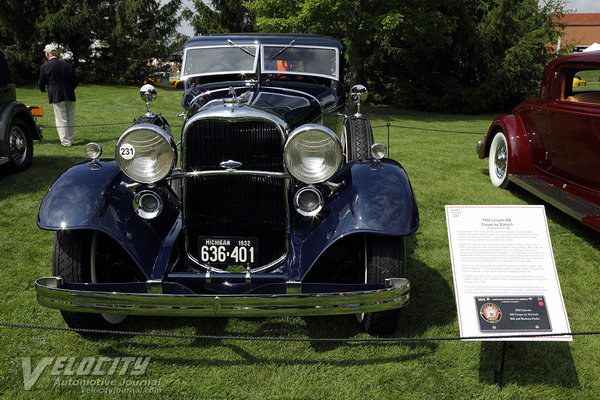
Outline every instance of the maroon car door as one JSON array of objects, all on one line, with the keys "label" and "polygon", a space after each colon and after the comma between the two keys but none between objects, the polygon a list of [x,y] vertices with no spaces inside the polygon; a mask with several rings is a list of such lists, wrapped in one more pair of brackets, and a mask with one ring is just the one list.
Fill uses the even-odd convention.
[{"label": "maroon car door", "polygon": [[557,101],[551,116],[550,125],[551,139],[549,156],[551,164],[550,173],[587,187],[600,188],[600,104],[572,101]]}]

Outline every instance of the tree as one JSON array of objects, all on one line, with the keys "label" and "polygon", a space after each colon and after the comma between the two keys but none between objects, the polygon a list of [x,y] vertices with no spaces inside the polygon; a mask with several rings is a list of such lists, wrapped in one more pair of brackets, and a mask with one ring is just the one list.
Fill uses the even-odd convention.
[{"label": "tree", "polygon": [[39,66],[43,60],[42,45],[41,49],[38,42],[39,38],[37,32],[34,28],[39,17],[40,2],[36,0],[3,0],[0,10],[0,38],[8,44],[7,53],[7,57],[13,78],[17,83],[30,82],[37,79],[37,75],[39,72]]},{"label": "tree", "polygon": [[509,107],[538,89],[541,72],[551,56],[546,44],[555,42],[561,28],[553,21],[553,17],[562,11],[562,0],[405,0],[401,2],[380,0],[254,0],[247,5],[255,14],[258,27],[262,30],[281,32],[319,33],[336,37],[342,40],[346,47],[352,83],[358,82],[367,83],[373,100],[393,103],[403,106],[439,111],[464,112],[480,112]]},{"label": "tree", "polygon": [[387,15],[395,10],[398,2],[389,0],[302,0],[298,1],[280,0],[254,0],[246,5],[256,16],[257,26],[264,31],[300,33],[318,33],[338,38],[343,42],[347,51],[346,59],[349,63],[350,73],[351,83],[366,82],[366,73],[372,46],[378,45],[372,41],[378,28]]},{"label": "tree", "polygon": [[245,0],[211,0],[211,7],[201,0],[193,0],[194,10],[186,9],[182,14],[185,19],[189,21],[196,34],[236,33],[251,32],[255,31],[254,15],[244,6]]},{"label": "tree", "polygon": [[177,14],[181,5],[181,0],[162,1],[158,0],[43,0],[39,2],[7,0],[7,7],[0,7],[0,34],[8,39],[11,69],[17,82],[29,82],[36,80],[40,64],[44,61],[42,52],[44,44],[52,42],[58,44],[60,50],[71,55],[71,60],[83,79],[89,81],[112,81],[120,83],[131,83],[146,79],[151,69],[150,60],[165,58],[171,51],[170,46],[176,37],[175,29],[179,21]]},{"label": "tree", "polygon": [[[511,108],[526,97],[533,96],[539,89],[539,83],[544,66],[553,56],[547,43],[555,43],[561,29],[552,19],[562,11],[562,1],[550,0],[539,4],[534,0],[445,0],[441,1],[425,0],[405,3],[401,22],[392,19],[383,24],[377,40],[382,45],[377,50],[376,64],[384,71],[386,90],[380,92],[383,100],[407,107],[450,112],[481,112]],[[394,65],[395,72],[388,67]]]},{"label": "tree", "polygon": [[99,56],[97,62],[110,69],[105,71],[105,75],[112,72],[112,80],[118,83],[126,84],[143,80],[147,77],[152,69],[150,62],[154,59],[160,60],[166,58],[172,51],[170,45],[175,37],[175,29],[179,21],[177,14],[182,0],[170,0],[161,7],[159,0],[119,0],[106,2],[104,11],[101,15],[102,23],[104,28],[97,51]]}]

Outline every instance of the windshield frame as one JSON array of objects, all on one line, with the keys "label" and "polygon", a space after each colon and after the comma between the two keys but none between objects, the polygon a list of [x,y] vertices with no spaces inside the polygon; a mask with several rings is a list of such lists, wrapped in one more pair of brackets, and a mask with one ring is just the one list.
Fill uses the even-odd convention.
[{"label": "windshield frame", "polygon": [[[282,74],[289,75],[312,76],[320,77],[340,82],[340,56],[339,49],[335,47],[325,46],[297,44],[291,45],[271,43],[260,43],[260,53],[261,73],[268,74]],[[286,51],[289,49],[300,48],[331,50],[335,51],[335,74],[332,75],[328,74],[323,74],[311,72],[281,71],[266,68],[264,61],[265,47],[287,48]],[[281,54],[285,54],[284,50]]]},{"label": "windshield frame", "polygon": [[[190,47],[185,49],[182,61],[181,74],[179,78],[183,80],[192,77],[240,74],[255,74],[257,70],[260,46],[255,43],[243,43],[238,46],[229,45],[220,45],[198,46]],[[216,71],[197,73],[185,73],[187,60],[190,52],[203,49],[226,48],[231,48],[231,51],[245,52],[240,47],[244,47],[251,52],[251,48],[255,48],[253,65],[251,70],[238,70]]]}]

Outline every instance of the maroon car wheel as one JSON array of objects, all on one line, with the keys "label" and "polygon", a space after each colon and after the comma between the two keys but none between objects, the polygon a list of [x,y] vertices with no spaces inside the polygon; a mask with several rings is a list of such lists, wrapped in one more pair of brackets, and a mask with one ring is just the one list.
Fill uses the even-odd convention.
[{"label": "maroon car wheel", "polygon": [[489,174],[491,182],[496,186],[502,188],[507,188],[509,182],[508,177],[509,154],[508,149],[508,145],[504,132],[500,131],[495,134],[490,147],[489,160]]}]

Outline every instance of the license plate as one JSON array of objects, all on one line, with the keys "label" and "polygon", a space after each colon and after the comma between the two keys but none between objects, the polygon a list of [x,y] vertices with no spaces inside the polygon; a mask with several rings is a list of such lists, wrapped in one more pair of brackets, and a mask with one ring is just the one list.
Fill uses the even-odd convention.
[{"label": "license plate", "polygon": [[198,237],[198,243],[199,261],[213,265],[253,265],[256,263],[258,250],[258,238],[227,237]]}]

